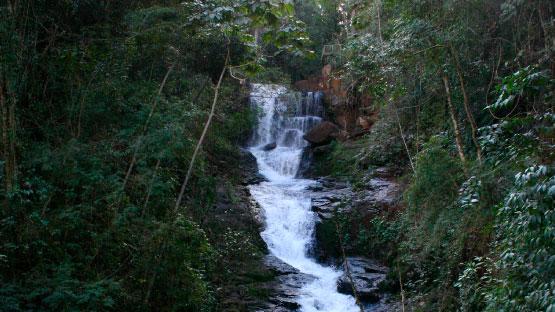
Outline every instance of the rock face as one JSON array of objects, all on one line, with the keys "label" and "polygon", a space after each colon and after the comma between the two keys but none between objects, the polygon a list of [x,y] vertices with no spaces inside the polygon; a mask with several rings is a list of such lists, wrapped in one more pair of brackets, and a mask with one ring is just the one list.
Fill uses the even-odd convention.
[{"label": "rock face", "polygon": [[302,137],[309,142],[314,145],[322,145],[326,144],[330,142],[335,138],[336,138],[340,131],[338,127],[333,123],[328,121],[324,121],[314,127]]},{"label": "rock face", "polygon": [[378,264],[372,260],[360,257],[348,257],[346,262],[347,262],[351,276],[349,277],[345,268],[344,273],[338,280],[338,291],[341,293],[353,295],[355,289],[359,299],[364,303],[375,303],[379,302],[381,297],[379,289],[379,284],[384,281],[388,270],[387,268]]},{"label": "rock face", "polygon": [[265,264],[273,273],[275,277],[273,281],[267,285],[270,290],[271,288],[271,294],[267,302],[264,306],[259,306],[257,311],[274,311],[278,312],[297,311],[300,307],[296,300],[300,294],[301,287],[314,279],[312,276],[301,273],[296,269],[270,254],[265,257]]},{"label": "rock face", "polygon": [[303,150],[297,173],[296,178],[305,178],[310,176],[310,172],[312,168],[311,163],[312,163],[313,155],[313,149],[309,147],[305,147]]},{"label": "rock face", "polygon": [[347,200],[353,196],[353,193],[350,185],[345,182],[341,182],[328,178],[321,178],[317,180],[318,184],[310,187],[309,190],[312,191],[312,210],[317,213],[322,220],[326,220],[331,218],[336,210],[341,211],[349,208],[345,205]]},{"label": "rock face", "polygon": [[306,91],[319,91],[323,92],[327,108],[331,112],[334,117],[333,121],[345,132],[345,136],[351,137],[353,133],[362,131],[367,132],[373,125],[373,117],[377,115],[377,110],[373,107],[371,98],[366,95],[359,95],[353,98],[349,97],[348,84],[343,81],[339,78],[335,77],[334,72],[335,70],[331,64],[327,64],[322,69],[320,75],[311,77],[306,80],[297,81],[294,85],[297,90]]},{"label": "rock face", "polygon": [[247,150],[241,150],[239,162],[242,169],[242,184],[245,185],[257,184],[261,182],[266,180],[264,176],[259,173],[257,162],[255,157]]},{"label": "rock face", "polygon": [[397,207],[400,197],[400,186],[391,176],[388,170],[384,168],[378,168],[363,179],[364,184],[357,189],[357,191],[353,191],[351,185],[345,182],[341,182],[328,178],[320,178],[317,185],[311,187],[312,195],[312,210],[316,212],[322,220],[330,219],[336,210],[340,212],[346,212],[355,210],[362,216],[366,216]]},{"label": "rock face", "polygon": [[365,191],[359,192],[353,197],[352,204],[352,208],[354,209],[362,215],[369,215],[382,212],[386,212],[396,208],[399,202],[401,193],[401,189],[399,185],[395,180],[391,178],[391,173],[385,168],[378,168],[369,176],[364,179],[363,178]]},{"label": "rock face", "polygon": [[[319,217],[315,230],[315,242],[311,254],[322,262],[335,262],[346,272],[344,265],[337,259],[342,259],[342,254],[337,236],[336,213],[346,216],[354,216],[353,231],[352,235],[356,235],[356,229],[359,224],[398,207],[401,192],[400,187],[395,178],[395,174],[386,168],[380,168],[368,172],[355,189],[347,182],[338,181],[331,178],[319,178],[318,183],[308,188],[312,193],[312,209]],[[351,277],[346,274],[339,278],[337,283],[338,291],[345,294],[354,295],[353,286],[356,290],[357,295],[364,305],[364,311],[381,312],[399,310],[396,302],[390,302],[389,295],[380,290],[379,284],[385,280],[388,269],[373,260],[362,257],[348,257],[347,262]],[[345,246],[347,254],[354,252],[349,246]]]}]

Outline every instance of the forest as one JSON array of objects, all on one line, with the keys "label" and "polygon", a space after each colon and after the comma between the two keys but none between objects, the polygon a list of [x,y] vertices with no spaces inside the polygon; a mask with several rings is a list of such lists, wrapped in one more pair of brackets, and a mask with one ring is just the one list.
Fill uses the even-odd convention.
[{"label": "forest", "polygon": [[548,0],[105,0],[1,0],[0,15],[0,311],[321,311],[325,312],[532,311],[555,312],[555,2]]}]

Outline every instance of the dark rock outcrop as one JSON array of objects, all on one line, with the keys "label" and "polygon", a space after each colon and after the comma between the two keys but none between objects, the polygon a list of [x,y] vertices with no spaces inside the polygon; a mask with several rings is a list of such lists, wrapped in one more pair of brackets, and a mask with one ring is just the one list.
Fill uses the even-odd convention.
[{"label": "dark rock outcrop", "polygon": [[270,254],[266,256],[265,261],[266,266],[272,271],[275,277],[273,281],[266,286],[271,290],[271,294],[267,302],[264,306],[258,307],[264,311],[279,311],[283,312],[288,311],[296,311],[301,307],[296,301],[300,293],[301,287],[315,278],[303,273]]},{"label": "dark rock outcrop", "polygon": [[388,270],[387,268],[378,264],[372,260],[360,257],[348,257],[347,262],[350,273],[350,278],[345,269],[344,273],[338,280],[338,291],[341,293],[353,295],[355,289],[359,299],[365,303],[375,303],[379,302],[381,297],[379,288],[379,284],[384,281]]},{"label": "dark rock outcrop", "polygon": [[242,184],[245,185],[257,184],[261,182],[266,180],[264,176],[259,173],[257,162],[255,156],[247,150],[240,150],[240,157],[239,161],[241,168],[242,180]]},{"label": "dark rock outcrop", "polygon": [[311,164],[313,157],[313,153],[312,148],[306,146],[303,150],[296,177],[299,178],[303,178],[310,177],[311,175],[311,171],[312,167]]},{"label": "dark rock outcrop", "polygon": [[342,209],[346,208],[346,200],[352,197],[353,193],[349,184],[348,183],[336,181],[328,178],[321,178],[316,185],[310,187],[309,190],[312,191],[312,210],[317,213],[320,218],[325,220],[331,218],[336,210],[342,211]]},{"label": "dark rock outcrop", "polygon": [[267,144],[263,147],[264,152],[265,151],[270,151],[276,148],[277,147],[277,143],[276,142],[272,142]]},{"label": "dark rock outcrop", "polygon": [[326,144],[330,142],[340,134],[340,129],[333,123],[328,121],[324,121],[314,127],[302,137],[309,142],[314,145],[322,145]]},{"label": "dark rock outcrop", "polygon": [[386,168],[379,168],[371,172],[373,173],[364,179],[364,191],[356,193],[352,200],[352,208],[364,216],[391,210],[398,206],[401,193],[400,187],[397,181],[391,177],[391,173]]}]

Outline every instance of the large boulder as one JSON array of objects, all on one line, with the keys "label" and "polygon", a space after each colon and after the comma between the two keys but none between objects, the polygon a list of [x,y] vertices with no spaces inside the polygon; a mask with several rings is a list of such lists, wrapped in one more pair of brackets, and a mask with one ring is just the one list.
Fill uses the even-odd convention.
[{"label": "large boulder", "polygon": [[314,145],[323,145],[328,143],[332,141],[340,133],[340,129],[333,123],[328,121],[324,121],[314,127],[309,131],[305,134],[303,138],[309,142]]},{"label": "large boulder", "polygon": [[360,300],[365,303],[376,303],[380,300],[381,294],[379,288],[379,284],[384,281],[388,270],[387,268],[376,263],[375,261],[361,257],[348,257],[347,261],[350,273],[350,277],[345,273],[338,279],[337,284],[338,292],[353,295],[353,285]]},{"label": "large boulder", "polygon": [[265,178],[259,171],[256,158],[247,150],[241,148],[240,153],[239,163],[242,170],[242,184],[245,185],[257,184],[261,182],[266,180]]},{"label": "large boulder", "polygon": [[298,297],[302,294],[301,288],[305,285],[313,281],[314,277],[310,275],[302,273],[298,270],[282,261],[276,257],[270,254],[265,257],[264,262],[274,275],[273,281],[269,282],[270,294],[268,301],[265,305],[252,310],[261,311],[270,311],[283,312],[298,311],[300,306],[297,302]]}]

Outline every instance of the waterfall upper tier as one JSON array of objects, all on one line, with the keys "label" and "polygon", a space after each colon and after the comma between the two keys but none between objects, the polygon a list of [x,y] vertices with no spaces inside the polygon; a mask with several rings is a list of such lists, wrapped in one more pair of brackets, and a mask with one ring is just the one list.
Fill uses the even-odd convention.
[{"label": "waterfall upper tier", "polygon": [[[252,84],[251,102],[257,114],[257,126],[251,139],[251,151],[257,158],[262,160],[259,165],[263,174],[272,176],[275,178],[294,177],[298,170],[303,150],[308,144],[303,138],[303,134],[322,121],[322,117],[324,112],[320,93],[310,93],[304,94],[288,91],[285,87],[278,85]],[[263,148],[274,143],[276,147],[270,150]]]}]

